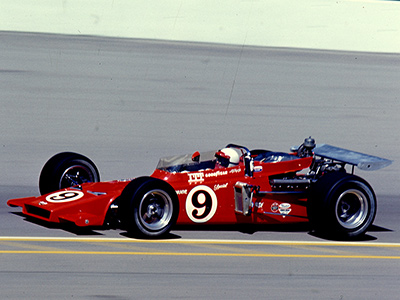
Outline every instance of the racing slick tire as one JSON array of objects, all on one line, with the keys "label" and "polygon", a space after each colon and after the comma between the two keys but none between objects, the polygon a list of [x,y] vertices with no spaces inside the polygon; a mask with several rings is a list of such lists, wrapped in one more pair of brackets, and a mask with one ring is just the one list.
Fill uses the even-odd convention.
[{"label": "racing slick tire", "polygon": [[179,202],[178,197],[175,191],[167,182],[151,177],[140,177],[131,181],[125,188],[121,194],[119,202],[119,217],[122,224],[129,233],[140,237],[151,238],[157,238],[166,235],[177,221],[179,210]]},{"label": "racing slick tire", "polygon": [[39,186],[40,194],[43,195],[54,191],[88,182],[99,182],[100,178],[99,171],[93,162],[88,158],[79,154],[71,152],[62,152],[51,157],[42,168],[39,179]]},{"label": "racing slick tire", "polygon": [[312,186],[310,198],[308,202],[307,212],[312,228],[319,234],[335,238],[350,239],[363,235],[374,220],[376,212],[376,198],[373,190],[369,184],[360,177],[350,174],[338,172],[325,174]]}]

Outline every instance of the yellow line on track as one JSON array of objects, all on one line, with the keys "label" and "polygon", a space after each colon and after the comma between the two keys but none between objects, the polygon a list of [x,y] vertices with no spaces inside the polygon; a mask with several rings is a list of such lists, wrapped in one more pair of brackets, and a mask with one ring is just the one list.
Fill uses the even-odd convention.
[{"label": "yellow line on track", "polygon": [[400,256],[386,256],[364,255],[325,255],[291,254],[279,254],[257,253],[196,253],[162,252],[135,252],[113,251],[46,251],[24,250],[0,250],[0,254],[52,254],[75,255],[128,255],[137,256],[141,255],[144,256],[204,256],[227,257],[246,257],[269,258],[331,258],[354,259],[388,259],[395,260],[400,259]]},{"label": "yellow line on track", "polygon": [[277,240],[273,241],[257,240],[211,240],[207,239],[203,240],[199,239],[181,239],[159,240],[147,240],[124,238],[74,238],[52,237],[0,237],[0,242],[2,241],[39,242],[70,242],[77,243],[81,242],[92,243],[145,243],[168,244],[221,244],[244,245],[274,245],[297,246],[329,246],[352,247],[373,247],[400,248],[400,243],[352,242],[342,242],[326,241],[322,242],[312,241],[281,241]]}]

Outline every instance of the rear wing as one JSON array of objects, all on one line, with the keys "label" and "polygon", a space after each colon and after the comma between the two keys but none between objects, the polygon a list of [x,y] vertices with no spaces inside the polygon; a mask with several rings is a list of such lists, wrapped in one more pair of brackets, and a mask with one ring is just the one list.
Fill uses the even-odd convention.
[{"label": "rear wing", "polygon": [[324,158],[342,162],[355,166],[362,170],[367,171],[371,171],[380,169],[389,166],[393,161],[386,159],[345,149],[325,144],[320,144],[315,147],[313,151],[315,155]]}]

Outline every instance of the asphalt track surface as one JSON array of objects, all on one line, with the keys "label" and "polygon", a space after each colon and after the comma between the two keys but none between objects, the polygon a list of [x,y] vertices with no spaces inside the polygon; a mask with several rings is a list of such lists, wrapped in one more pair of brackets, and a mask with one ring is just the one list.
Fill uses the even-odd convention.
[{"label": "asphalt track surface", "polygon": [[[2,32],[0,36],[1,165],[0,212],[0,284],[3,298],[104,299],[161,298],[216,299],[260,298],[283,299],[396,299],[399,291],[400,244],[399,223],[399,135],[400,55],[394,54],[358,53],[264,48],[103,38],[11,33]],[[103,180],[132,177],[151,174],[159,157],[220,148],[231,142],[251,147],[286,151],[311,134],[320,143],[327,143],[395,160],[390,167],[374,172],[356,172],[373,184],[378,198],[378,211],[374,225],[361,241],[328,241],[312,234],[306,226],[268,226],[261,228],[175,228],[167,240],[143,241],[127,237],[123,231],[98,229],[79,231],[73,228],[60,228],[27,219],[5,205],[7,199],[38,194],[37,179],[42,165],[53,154],[66,150],[80,152],[92,158],[98,166]]]}]

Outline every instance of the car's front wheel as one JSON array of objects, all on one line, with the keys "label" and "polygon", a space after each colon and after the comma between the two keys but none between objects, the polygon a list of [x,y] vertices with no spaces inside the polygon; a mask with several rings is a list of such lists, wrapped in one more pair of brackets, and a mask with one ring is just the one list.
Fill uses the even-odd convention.
[{"label": "car's front wheel", "polygon": [[96,182],[100,181],[100,176],[97,168],[93,162],[88,158],[79,154],[71,152],[64,152],[55,155],[48,160],[42,169],[39,179],[39,188],[41,195],[43,195],[54,191],[88,182]]},{"label": "car's front wheel", "polygon": [[129,233],[143,237],[157,238],[168,233],[176,222],[179,210],[179,202],[175,190],[167,183],[159,179],[148,177],[140,177],[129,183],[123,191],[120,197],[119,208],[119,215],[123,225],[124,225]]},{"label": "car's front wheel", "polygon": [[308,215],[313,229],[317,232],[331,236],[343,238],[353,238],[364,234],[372,223],[375,217],[376,211],[376,198],[374,192],[368,183],[364,180],[354,175],[343,173],[331,173],[325,175],[316,182],[312,189],[308,205]]}]

